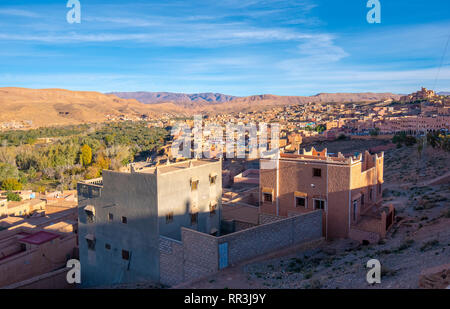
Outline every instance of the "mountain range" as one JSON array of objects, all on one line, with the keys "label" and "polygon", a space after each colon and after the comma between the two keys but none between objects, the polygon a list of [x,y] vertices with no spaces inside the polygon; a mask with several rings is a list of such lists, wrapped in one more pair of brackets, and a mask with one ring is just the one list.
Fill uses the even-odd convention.
[{"label": "mountain range", "polygon": [[142,91],[140,92],[112,92],[107,94],[115,95],[121,98],[126,99],[135,99],[145,104],[154,104],[168,102],[172,102],[178,105],[189,107],[190,106],[201,106],[211,104],[215,104],[227,102],[234,100],[236,96],[227,95],[218,93],[205,93],[187,94],[183,93],[161,92],[146,92]]}]

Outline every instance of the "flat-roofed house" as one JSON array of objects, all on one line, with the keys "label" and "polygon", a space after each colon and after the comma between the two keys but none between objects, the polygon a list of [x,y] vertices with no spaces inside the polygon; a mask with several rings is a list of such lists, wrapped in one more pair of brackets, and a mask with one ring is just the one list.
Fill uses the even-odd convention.
[{"label": "flat-roofed house", "polygon": [[160,235],[179,241],[181,240],[181,227],[186,227],[203,233],[217,235],[220,231],[222,180],[221,176],[222,164],[219,160],[194,160],[137,169],[132,166],[129,172],[103,171],[103,178],[78,183],[79,237],[80,261],[82,265],[82,284],[86,286],[105,285],[120,283],[137,282],[141,280],[159,282],[159,273]]},{"label": "flat-roofed house", "polygon": [[383,164],[384,158],[384,153],[371,155],[367,150],[364,155],[345,157],[340,153],[336,156],[329,156],[326,149],[320,152],[312,148],[311,151],[305,151],[301,154],[279,154],[273,159],[261,159],[260,182],[260,213],[284,217],[299,213],[309,212],[319,209],[323,210],[323,234],[327,239],[340,238],[354,238],[360,240],[376,241],[384,236],[393,222],[394,211],[392,206],[382,207]]}]

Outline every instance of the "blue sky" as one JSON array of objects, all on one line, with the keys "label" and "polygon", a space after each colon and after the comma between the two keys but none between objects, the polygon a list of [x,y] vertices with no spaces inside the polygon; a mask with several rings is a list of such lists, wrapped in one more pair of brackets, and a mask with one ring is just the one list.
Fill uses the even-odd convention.
[{"label": "blue sky", "polygon": [[442,0],[413,1],[409,0],[381,0],[381,24],[369,24],[366,19],[367,11],[366,0],[327,1],[323,0],[220,0],[132,1],[104,0],[81,0],[81,24],[69,24],[66,20],[66,0],[0,0],[0,87],[60,88],[106,92],[113,91],[164,91],[194,93],[199,92],[218,92],[240,96],[268,93],[282,95],[312,95],[322,92],[361,92],[365,91],[407,93],[415,91],[422,86],[439,90],[450,90],[450,45],[444,58],[446,43],[450,35],[450,1]]}]

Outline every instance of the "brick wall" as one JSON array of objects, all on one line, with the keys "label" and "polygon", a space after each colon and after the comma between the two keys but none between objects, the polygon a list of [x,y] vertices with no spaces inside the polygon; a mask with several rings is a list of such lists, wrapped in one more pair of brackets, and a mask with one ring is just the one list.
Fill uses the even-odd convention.
[{"label": "brick wall", "polygon": [[275,222],[283,219],[283,217],[278,216],[269,214],[261,213],[259,215],[259,224],[265,224]]},{"label": "brick wall", "polygon": [[184,253],[184,280],[188,281],[203,277],[210,274],[217,272],[218,268],[218,246],[217,237],[216,237],[189,229],[182,227],[182,238]]},{"label": "brick wall", "polygon": [[245,230],[223,236],[218,238],[218,244],[228,242],[228,259],[229,265],[233,264],[286,247],[302,243],[322,237],[322,211],[319,210],[294,217],[292,217],[265,224]]},{"label": "brick wall", "polygon": [[183,265],[184,261],[183,252],[183,243],[166,237],[160,236],[160,283],[170,286],[184,281],[184,269]]}]

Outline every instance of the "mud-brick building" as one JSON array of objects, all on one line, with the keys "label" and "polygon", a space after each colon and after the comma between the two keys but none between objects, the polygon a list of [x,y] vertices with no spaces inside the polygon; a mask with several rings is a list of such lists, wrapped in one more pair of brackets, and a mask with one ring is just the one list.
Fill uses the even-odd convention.
[{"label": "mud-brick building", "polygon": [[181,228],[186,227],[193,231],[209,235],[216,235],[220,232],[222,184],[221,177],[221,160],[194,160],[138,169],[132,168],[127,172],[103,171],[103,178],[78,183],[79,245],[82,279],[82,286],[97,286],[144,281],[160,282],[160,237],[181,241]]},{"label": "mud-brick building", "polygon": [[342,238],[350,238],[374,242],[385,236],[387,230],[391,227],[394,217],[394,210],[393,206],[382,207],[383,167],[384,153],[372,155],[368,152],[354,156],[346,157],[340,153],[335,156],[329,155],[326,148],[320,152],[312,148],[311,151],[303,151],[303,154],[277,154],[272,158],[261,159],[260,182],[260,213],[282,217],[288,217],[295,214],[309,212],[319,209],[323,210],[323,234],[327,239]]}]

